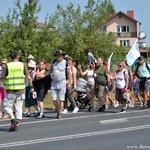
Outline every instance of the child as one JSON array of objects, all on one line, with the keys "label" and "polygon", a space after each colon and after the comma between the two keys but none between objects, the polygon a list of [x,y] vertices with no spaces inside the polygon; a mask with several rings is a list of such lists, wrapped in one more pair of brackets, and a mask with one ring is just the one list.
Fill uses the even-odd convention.
[{"label": "child", "polygon": [[138,99],[137,100],[141,101],[140,102],[140,106],[143,107],[143,103],[139,96],[139,89],[140,79],[135,75],[137,74],[133,74],[133,78],[131,82],[132,87],[133,91],[134,97]]}]

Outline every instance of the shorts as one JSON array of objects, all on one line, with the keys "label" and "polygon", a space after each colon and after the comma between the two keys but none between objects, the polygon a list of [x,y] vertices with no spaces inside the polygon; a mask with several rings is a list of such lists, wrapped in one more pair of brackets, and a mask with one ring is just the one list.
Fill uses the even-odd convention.
[{"label": "shorts", "polygon": [[146,93],[150,92],[150,80],[148,80],[147,82],[146,80],[145,87],[145,91]]},{"label": "shorts", "polygon": [[6,95],[6,90],[2,87],[0,87],[0,101],[3,101]]},{"label": "shorts", "polygon": [[37,91],[37,101],[43,102],[44,99],[47,93],[48,89],[42,88],[41,89],[37,89],[36,93]]},{"label": "shorts", "polygon": [[139,89],[133,89],[133,92],[135,96],[138,96],[139,92]]},{"label": "shorts", "polygon": [[104,97],[105,87],[106,86],[98,85],[97,94],[98,99],[99,98]]},{"label": "shorts", "polygon": [[61,82],[52,82],[51,91],[52,100],[54,101],[58,100],[63,101],[65,101],[66,89],[66,80],[65,80]]},{"label": "shorts", "polygon": [[139,92],[146,92],[146,93],[150,91],[150,80],[146,81],[141,81],[140,84],[139,88]]}]

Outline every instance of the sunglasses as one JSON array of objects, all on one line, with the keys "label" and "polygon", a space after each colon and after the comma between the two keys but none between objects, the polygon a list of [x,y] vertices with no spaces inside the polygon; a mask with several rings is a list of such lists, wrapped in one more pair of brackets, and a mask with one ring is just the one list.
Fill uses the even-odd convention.
[{"label": "sunglasses", "polygon": [[63,55],[59,54],[56,54],[55,57],[61,57]]},{"label": "sunglasses", "polygon": [[138,61],[142,61],[144,59],[140,58],[139,57]]}]

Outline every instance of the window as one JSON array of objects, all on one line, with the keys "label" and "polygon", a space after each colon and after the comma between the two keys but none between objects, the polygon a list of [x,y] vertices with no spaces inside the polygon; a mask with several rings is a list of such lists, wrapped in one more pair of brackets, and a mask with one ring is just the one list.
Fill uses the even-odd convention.
[{"label": "window", "polygon": [[117,33],[125,32],[129,32],[129,26],[117,26]]},{"label": "window", "polygon": [[102,32],[106,32],[107,30],[106,31],[106,26],[102,26],[101,28],[100,26],[100,31]]},{"label": "window", "polygon": [[130,41],[128,40],[120,40],[120,45],[126,47],[130,47]]}]

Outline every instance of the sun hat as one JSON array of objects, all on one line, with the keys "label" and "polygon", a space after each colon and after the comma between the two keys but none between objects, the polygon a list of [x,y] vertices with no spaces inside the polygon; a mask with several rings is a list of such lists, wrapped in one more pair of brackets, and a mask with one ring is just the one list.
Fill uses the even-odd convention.
[{"label": "sun hat", "polygon": [[35,68],[36,66],[36,62],[34,60],[30,60],[27,65],[28,67],[32,67]]},{"label": "sun hat", "polygon": [[34,61],[34,59],[33,55],[30,54],[27,59],[33,59]]},{"label": "sun hat", "polygon": [[73,58],[71,56],[67,55],[65,55],[65,58],[69,60],[73,60]]},{"label": "sun hat", "polygon": [[8,60],[7,62],[7,59],[3,59],[2,58],[1,63],[3,63],[7,64]]}]

